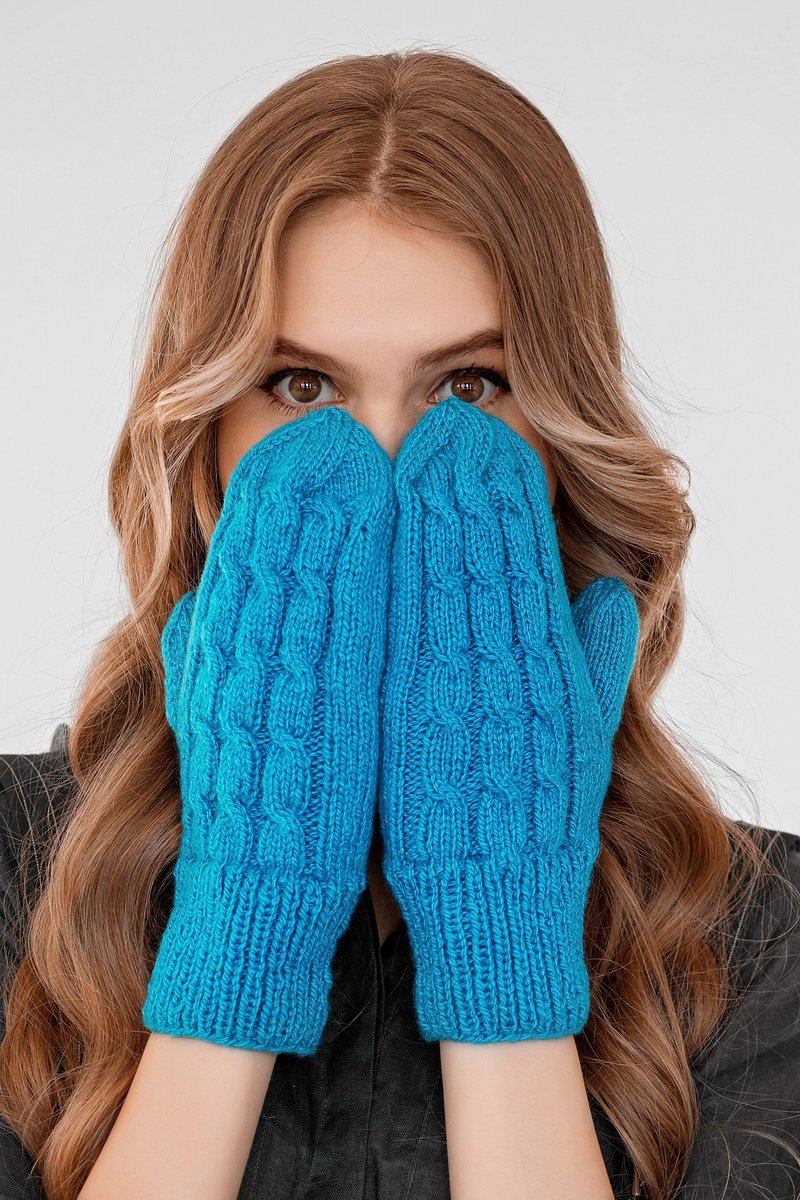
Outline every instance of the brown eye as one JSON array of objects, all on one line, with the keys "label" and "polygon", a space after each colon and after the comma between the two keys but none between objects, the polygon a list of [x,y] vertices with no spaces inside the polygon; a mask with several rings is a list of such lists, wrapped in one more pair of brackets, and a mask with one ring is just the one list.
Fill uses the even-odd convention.
[{"label": "brown eye", "polygon": [[[297,413],[300,409],[319,404],[321,393],[323,403],[332,397],[324,395],[324,384],[337,393],[329,377],[322,372],[307,368],[285,368],[269,375],[261,386],[273,403],[291,413]],[[288,395],[279,389],[280,385],[288,381]],[[319,381],[323,381],[322,388]]]},{"label": "brown eye", "polygon": [[483,376],[473,373],[460,373],[454,377],[454,382],[451,388],[452,394],[468,402],[480,401],[486,389],[482,381]]},{"label": "brown eye", "polygon": [[[437,393],[441,391],[481,407],[488,408],[510,393],[509,383],[502,375],[490,368],[483,368],[476,366],[464,368],[452,373],[444,379],[436,390]],[[489,380],[494,389],[487,389],[481,380]],[[439,399],[446,398],[440,395]]]},{"label": "brown eye", "polygon": [[318,377],[313,372],[305,371],[303,372],[295,372],[285,378],[289,381],[288,388],[291,399],[301,403],[318,401],[321,389]]}]

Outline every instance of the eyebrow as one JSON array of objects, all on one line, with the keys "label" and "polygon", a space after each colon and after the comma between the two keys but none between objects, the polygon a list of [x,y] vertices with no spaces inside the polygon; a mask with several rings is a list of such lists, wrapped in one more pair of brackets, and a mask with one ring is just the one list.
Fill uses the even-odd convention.
[{"label": "eyebrow", "polygon": [[[404,382],[409,382],[418,374],[438,366],[449,360],[487,350],[504,350],[504,340],[502,330],[487,327],[448,345],[436,348],[417,357],[403,373]],[[321,370],[341,375],[357,382],[361,380],[361,373],[357,368],[291,340],[283,338],[275,342],[273,349],[273,357],[294,357],[314,364]]]}]

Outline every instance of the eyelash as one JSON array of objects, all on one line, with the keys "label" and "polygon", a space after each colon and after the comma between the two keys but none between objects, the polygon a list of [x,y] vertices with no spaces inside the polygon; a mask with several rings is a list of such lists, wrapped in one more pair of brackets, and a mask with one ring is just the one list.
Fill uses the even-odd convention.
[{"label": "eyelash", "polygon": [[[292,404],[286,401],[274,391],[275,386],[285,378],[297,373],[316,375],[334,388],[333,382],[326,373],[309,367],[287,366],[270,374],[260,386],[274,405],[291,414],[305,410],[311,410],[327,406],[318,402],[306,404]],[[497,390],[490,400],[477,402],[475,406],[483,409],[490,408],[504,396],[510,393],[509,381],[499,372],[476,363],[456,369],[445,375],[434,390],[439,390],[443,384],[462,374],[477,374],[491,380]]]}]

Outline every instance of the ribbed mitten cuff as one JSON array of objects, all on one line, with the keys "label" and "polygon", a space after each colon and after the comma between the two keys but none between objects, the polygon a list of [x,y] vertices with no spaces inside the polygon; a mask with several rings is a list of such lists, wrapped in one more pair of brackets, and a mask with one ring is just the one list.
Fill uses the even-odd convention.
[{"label": "ribbed mitten cuff", "polygon": [[178,858],[175,866],[175,902],[165,928],[143,1008],[143,1023],[150,1031],[197,1038],[216,1043],[267,1051],[311,1055],[316,1051],[329,1015],[329,993],[332,982],[331,958],[364,884],[346,887],[337,879],[323,885],[309,878],[279,877],[275,871]]},{"label": "ribbed mitten cuff", "polygon": [[582,941],[585,903],[595,855],[572,851],[508,864],[473,859],[444,870],[405,868],[395,876],[389,863],[384,863],[385,875],[403,910],[416,960],[415,1003],[420,1031],[427,1041],[450,1040],[480,1043],[561,1037],[581,1032],[589,1013],[589,981]]}]

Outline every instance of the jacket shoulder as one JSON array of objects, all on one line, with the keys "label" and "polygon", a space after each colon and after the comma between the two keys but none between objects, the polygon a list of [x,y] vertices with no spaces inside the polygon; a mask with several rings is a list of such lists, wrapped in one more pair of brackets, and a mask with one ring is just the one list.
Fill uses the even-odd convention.
[{"label": "jacket shoulder", "polygon": [[0,914],[7,949],[9,936],[14,936],[24,887],[29,895],[35,894],[42,882],[43,856],[50,838],[58,827],[65,804],[73,792],[75,783],[70,767],[67,751],[69,726],[63,722],[55,729],[49,749],[40,752],[0,754]]},{"label": "jacket shoulder", "polygon": [[800,834],[740,822],[765,853],[774,873],[764,876],[747,892],[734,916],[730,956],[735,968],[735,1002],[692,1067],[702,1119],[688,1169],[679,1198],[710,1194],[732,1176],[747,1194],[786,1195],[787,1183],[800,1188],[800,1073],[796,1067],[800,1060]]},{"label": "jacket shoulder", "polygon": [[[65,803],[75,788],[67,753],[69,726],[62,722],[57,727],[47,750],[31,754],[17,753],[0,755],[0,986],[3,990],[0,1005],[0,1037],[4,1036],[6,989],[21,958],[25,933],[21,865],[22,846],[29,843],[31,848],[26,853],[28,894],[32,896],[41,884],[41,868],[47,841],[59,822]],[[0,1196],[22,1200],[43,1200],[43,1190],[31,1158],[5,1120],[0,1120]]]},{"label": "jacket shoulder", "polygon": [[759,968],[771,955],[793,949],[800,938],[800,834],[739,822],[765,855],[772,872],[756,882],[744,897],[735,916],[734,939],[731,952],[737,964],[744,969],[743,982],[749,986]]},{"label": "jacket shoulder", "polygon": [[39,835],[53,818],[58,820],[64,805],[75,786],[67,751],[69,726],[63,722],[56,728],[48,750],[32,753],[14,753],[0,754],[0,837],[4,849],[16,862],[16,850],[29,831]]}]

